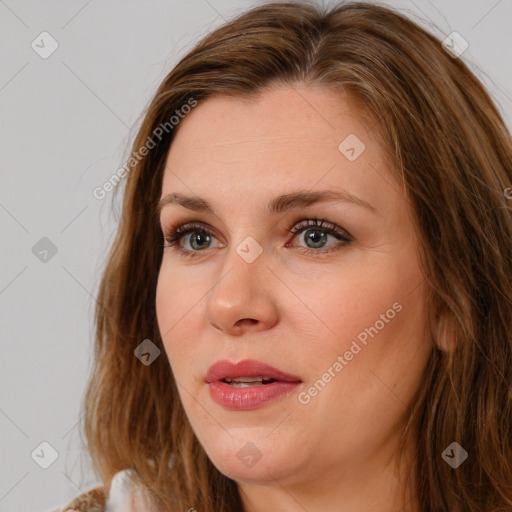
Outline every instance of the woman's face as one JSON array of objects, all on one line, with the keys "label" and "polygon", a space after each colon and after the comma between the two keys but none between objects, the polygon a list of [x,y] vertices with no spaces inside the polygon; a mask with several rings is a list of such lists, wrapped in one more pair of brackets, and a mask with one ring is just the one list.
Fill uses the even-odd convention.
[{"label": "woman's face", "polygon": [[[191,200],[165,203],[159,217],[165,234],[175,225],[195,224],[174,246],[165,247],[158,281],[156,303],[159,328],[186,414],[196,436],[219,471],[240,483],[295,483],[341,477],[345,471],[355,475],[386,465],[396,445],[395,426],[419,384],[432,347],[424,341],[424,284],[417,257],[412,217],[399,185],[393,180],[381,148],[344,95],[320,88],[284,85],[250,99],[214,97],[199,105],[182,121],[167,158],[161,198],[176,194]],[[222,359],[234,363],[253,359],[289,375],[287,384],[276,372],[244,366],[251,377],[275,377],[278,382],[243,387],[218,381],[222,375],[233,378],[238,370],[226,370],[207,378],[211,366]]]}]

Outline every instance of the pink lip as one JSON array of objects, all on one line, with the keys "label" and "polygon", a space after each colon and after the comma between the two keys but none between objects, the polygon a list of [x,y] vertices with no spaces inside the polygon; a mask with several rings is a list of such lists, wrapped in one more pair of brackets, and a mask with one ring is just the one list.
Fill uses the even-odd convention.
[{"label": "pink lip", "polygon": [[[301,379],[260,362],[252,360],[245,360],[235,364],[225,360],[216,363],[209,369],[205,379],[209,386],[210,396],[216,403],[229,410],[247,410],[256,409],[290,392],[302,383]],[[221,380],[225,378],[252,377],[260,376],[266,379],[275,379],[275,382],[243,388],[231,386]]]},{"label": "pink lip", "polygon": [[209,383],[215,381],[219,381],[226,378],[251,377],[255,377],[260,376],[266,379],[273,379],[285,382],[302,382],[299,377],[285,373],[271,366],[255,360],[244,360],[235,364],[225,360],[221,360],[212,365],[209,369],[205,379]]}]

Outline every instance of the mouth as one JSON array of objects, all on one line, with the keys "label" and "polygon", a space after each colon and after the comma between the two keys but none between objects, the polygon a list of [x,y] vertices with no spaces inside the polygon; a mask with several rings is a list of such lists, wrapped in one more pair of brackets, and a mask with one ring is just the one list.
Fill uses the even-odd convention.
[{"label": "mouth", "polygon": [[209,368],[205,381],[208,383],[219,381],[233,387],[244,387],[263,386],[278,382],[299,383],[303,381],[300,378],[261,362],[253,360],[243,360],[236,364],[226,360],[222,360],[217,362]]},{"label": "mouth", "polygon": [[210,396],[213,401],[228,411],[247,411],[261,408],[279,400],[284,400],[292,394],[302,382],[298,376],[292,375],[261,362],[253,360],[245,360],[235,364],[223,359],[211,366],[206,376],[205,381],[209,387]]},{"label": "mouth", "polygon": [[258,386],[270,384],[274,382],[278,382],[278,380],[273,378],[267,379],[260,377],[240,377],[232,379],[228,378],[221,379],[221,381],[231,386],[236,387],[241,387],[239,388],[247,387]]}]

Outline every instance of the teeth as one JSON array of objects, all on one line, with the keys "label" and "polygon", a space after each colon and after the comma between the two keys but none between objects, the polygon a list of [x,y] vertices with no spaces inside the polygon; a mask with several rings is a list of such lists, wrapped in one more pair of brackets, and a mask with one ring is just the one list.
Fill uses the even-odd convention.
[{"label": "teeth", "polygon": [[225,381],[229,383],[234,382],[248,383],[257,382],[262,383],[263,381],[263,377],[239,377],[241,378],[231,379],[227,379],[229,378],[224,379]]},{"label": "teeth", "polygon": [[228,383],[230,386],[242,388],[257,386],[260,386],[264,384],[261,381],[248,383],[244,382],[243,382],[232,381]]},{"label": "teeth", "polygon": [[262,385],[266,383],[274,381],[274,379],[265,379],[260,376],[255,377],[242,377],[234,379],[225,378],[224,381],[230,385],[236,387],[246,387]]}]

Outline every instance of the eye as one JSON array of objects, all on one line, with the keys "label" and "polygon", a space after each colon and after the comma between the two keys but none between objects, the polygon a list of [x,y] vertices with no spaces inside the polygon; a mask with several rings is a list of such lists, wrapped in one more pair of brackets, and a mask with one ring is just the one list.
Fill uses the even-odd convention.
[{"label": "eye", "polygon": [[[306,246],[291,244],[287,242],[285,247],[296,247],[302,252],[316,255],[340,249],[353,241],[352,237],[344,230],[338,226],[321,219],[308,219],[295,224],[292,229],[286,230],[297,237],[300,233],[304,232],[303,240]],[[163,247],[175,249],[183,257],[195,257],[197,253],[211,248],[211,241],[217,239],[203,223],[188,223],[171,227],[165,235]],[[325,244],[330,236],[341,242],[331,246]],[[223,248],[225,243],[218,246]]]},{"label": "eye", "polygon": [[[338,226],[322,219],[311,219],[302,221],[294,226],[289,232],[295,235],[304,234],[301,238],[307,247],[299,246],[300,250],[305,249],[306,252],[321,253],[329,252],[333,250],[337,250],[349,244],[353,241],[352,237],[344,230]],[[342,242],[331,246],[325,246],[330,236]],[[330,249],[324,249],[327,247]]]},{"label": "eye", "polygon": [[[181,225],[172,227],[164,237],[164,247],[170,247],[174,248],[183,255],[205,250],[210,248],[208,244],[215,238],[207,228],[205,228],[203,224],[197,223],[188,223]],[[187,240],[191,248],[191,249],[185,247],[187,244]]]}]

